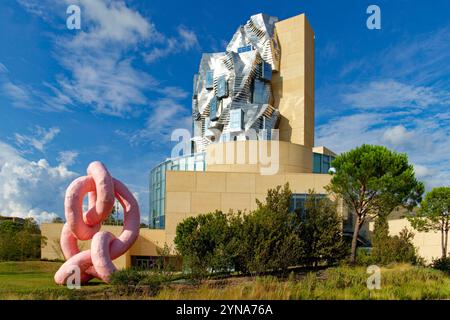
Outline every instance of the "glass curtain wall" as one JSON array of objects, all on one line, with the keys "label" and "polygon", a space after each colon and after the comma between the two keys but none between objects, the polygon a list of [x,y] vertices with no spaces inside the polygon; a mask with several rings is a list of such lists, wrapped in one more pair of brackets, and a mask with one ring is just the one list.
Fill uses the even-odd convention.
[{"label": "glass curtain wall", "polygon": [[205,171],[205,153],[200,153],[191,155],[183,156],[176,158],[169,159],[153,168],[150,173],[150,201],[149,205],[150,209],[149,226],[152,229],[165,229],[165,191],[166,171]]}]

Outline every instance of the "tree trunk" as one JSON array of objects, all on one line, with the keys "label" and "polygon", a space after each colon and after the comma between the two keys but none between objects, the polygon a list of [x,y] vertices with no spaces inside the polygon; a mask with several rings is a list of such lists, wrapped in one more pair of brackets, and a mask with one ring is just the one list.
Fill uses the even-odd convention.
[{"label": "tree trunk", "polygon": [[447,256],[448,240],[449,223],[448,219],[446,219],[445,224],[443,230],[443,237],[442,254],[442,258],[444,258],[444,260]]},{"label": "tree trunk", "polygon": [[445,233],[444,228],[445,230],[444,223],[445,222],[442,222],[441,227],[441,243],[442,255],[442,259],[446,259],[445,258],[447,255],[447,249],[445,243]]},{"label": "tree trunk", "polygon": [[356,256],[357,242],[361,224],[361,218],[357,215],[355,223],[353,236],[352,240],[351,251],[351,255],[350,262],[353,266],[356,262]]}]

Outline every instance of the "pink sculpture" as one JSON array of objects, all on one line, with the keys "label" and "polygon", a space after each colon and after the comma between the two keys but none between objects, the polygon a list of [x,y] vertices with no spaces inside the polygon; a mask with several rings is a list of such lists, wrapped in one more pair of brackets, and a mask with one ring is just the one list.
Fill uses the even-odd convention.
[{"label": "pink sculpture", "polygon": [[[54,279],[57,284],[65,284],[69,276],[73,274],[75,269],[79,267],[81,278],[81,283],[85,283],[95,277],[108,283],[111,275],[116,269],[112,261],[125,253],[133,244],[139,235],[140,221],[140,213],[137,201],[125,185],[116,179],[112,178],[105,166],[100,161],[95,161],[88,166],[87,175],[76,179],[70,184],[66,191],[65,202],[65,210],[66,222],[62,230],[60,243],[64,255],[67,261],[62,265],[55,275]],[[108,232],[100,231],[101,224],[112,212],[115,197],[117,198],[124,210],[124,223],[123,230],[118,238]],[[91,239],[91,249],[80,252],[77,241]],[[89,206],[86,212],[82,211],[83,199],[89,192]]]}]

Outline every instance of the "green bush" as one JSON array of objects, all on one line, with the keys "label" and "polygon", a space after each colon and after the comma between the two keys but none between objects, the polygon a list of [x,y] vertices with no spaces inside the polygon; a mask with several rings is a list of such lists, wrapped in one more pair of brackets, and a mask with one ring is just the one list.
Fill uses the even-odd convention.
[{"label": "green bush", "polygon": [[0,221],[0,261],[19,261],[39,259],[41,254],[41,246],[45,241],[45,237],[42,236],[38,224],[31,218],[30,218],[20,222],[8,220]]},{"label": "green bush", "polygon": [[310,191],[305,204],[305,218],[299,218],[299,236],[302,242],[303,247],[302,264],[312,265],[316,266],[320,263],[325,263],[328,265],[333,265],[344,259],[349,253],[349,249],[343,238],[342,231],[342,220],[337,212],[337,207],[336,203],[327,198],[317,195]]},{"label": "green bush", "polygon": [[368,249],[369,248],[358,248],[357,251],[356,261],[358,265],[368,266],[371,265],[375,264],[374,258],[373,257],[371,253]]},{"label": "green bush", "polygon": [[445,272],[450,273],[450,258],[448,257],[445,258],[433,259],[431,266],[435,269],[440,270]]},{"label": "green bush", "polygon": [[164,283],[172,280],[171,276],[160,272],[152,271],[142,271],[134,269],[125,269],[123,270],[119,270],[112,274],[110,280],[110,284],[113,285],[116,293],[122,295],[130,295],[135,294],[153,296],[159,293]]},{"label": "green bush", "polygon": [[371,262],[375,264],[386,265],[393,263],[406,263],[419,264],[423,261],[417,256],[417,251],[412,242],[414,234],[409,231],[405,228],[401,231],[399,235],[391,236],[389,234],[389,227],[386,217],[379,216],[376,221],[372,238],[372,245],[373,247],[371,252],[372,260]]},{"label": "green bush", "polygon": [[342,222],[336,210],[336,204],[328,199],[321,199],[311,191],[305,204],[306,214],[302,218],[298,212],[291,212],[290,207],[292,194],[287,183],[283,188],[279,186],[269,190],[264,203],[257,200],[257,209],[247,214],[241,212],[225,214],[220,211],[187,218],[178,225],[176,231],[175,243],[177,251],[181,254],[185,267],[193,277],[201,278],[211,274],[222,273],[229,273],[234,270],[242,273],[261,274],[269,271],[286,272],[289,267],[303,265],[334,264],[343,258],[348,252],[342,236]]}]

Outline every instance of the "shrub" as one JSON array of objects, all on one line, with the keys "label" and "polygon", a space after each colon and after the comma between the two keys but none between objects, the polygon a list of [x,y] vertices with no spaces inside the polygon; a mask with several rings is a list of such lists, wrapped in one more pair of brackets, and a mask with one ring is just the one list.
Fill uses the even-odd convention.
[{"label": "shrub", "polygon": [[389,227],[386,217],[379,216],[376,221],[374,231],[372,238],[372,244],[373,246],[371,254],[372,258],[372,263],[383,265],[398,262],[403,262],[415,264],[419,264],[421,260],[417,255],[417,251],[412,242],[414,234],[405,228],[401,231],[399,235],[391,236],[389,234]]},{"label": "shrub", "polygon": [[435,269],[440,270],[445,272],[450,273],[450,257],[442,258],[442,257],[437,259],[433,259],[431,266]]},{"label": "shrub", "polygon": [[121,295],[127,295],[136,294],[152,296],[158,294],[164,283],[172,280],[171,276],[158,272],[141,271],[134,269],[126,269],[122,270],[119,270],[112,274],[110,280],[110,284],[114,286],[115,292]]},{"label": "shrub", "polygon": [[178,251],[183,257],[184,264],[194,277],[204,277],[208,272],[221,272],[230,270],[232,266],[232,255],[229,249],[229,244],[231,240],[230,225],[226,215],[220,211],[215,212],[188,218],[178,225],[176,231],[176,236],[174,242]]},{"label": "shrub", "polygon": [[342,236],[342,221],[337,212],[337,207],[336,203],[327,198],[319,196],[310,191],[306,200],[305,207],[305,218],[299,217],[299,237],[301,238],[303,247],[303,255],[302,259],[305,264],[317,266],[320,263],[327,263],[329,266],[335,264],[345,258],[348,254],[348,248]]},{"label": "shrub", "polygon": [[371,265],[375,264],[373,256],[370,250],[367,249],[369,248],[358,248],[357,251],[356,261],[358,265],[368,266]]},{"label": "shrub", "polygon": [[309,265],[317,265],[321,263],[333,264],[339,261],[348,253],[342,237],[342,222],[336,211],[336,204],[327,199],[320,199],[311,190],[305,207],[307,216],[301,217],[295,212],[291,212],[290,207],[292,194],[287,183],[283,188],[279,186],[269,190],[264,203],[257,200],[257,209],[247,214],[241,212],[225,214],[220,211],[187,218],[178,225],[176,231],[175,243],[177,251],[182,255],[184,264],[186,268],[194,278],[202,278],[210,274],[219,273],[228,273],[233,270],[245,273],[259,274],[270,271],[276,271],[286,272],[290,266]]},{"label": "shrub", "polygon": [[45,243],[46,238],[42,236],[38,224],[31,218],[26,218],[23,222],[11,221],[10,220],[0,221],[0,260],[11,261],[21,261],[26,260],[39,259],[40,257],[41,244]]}]

